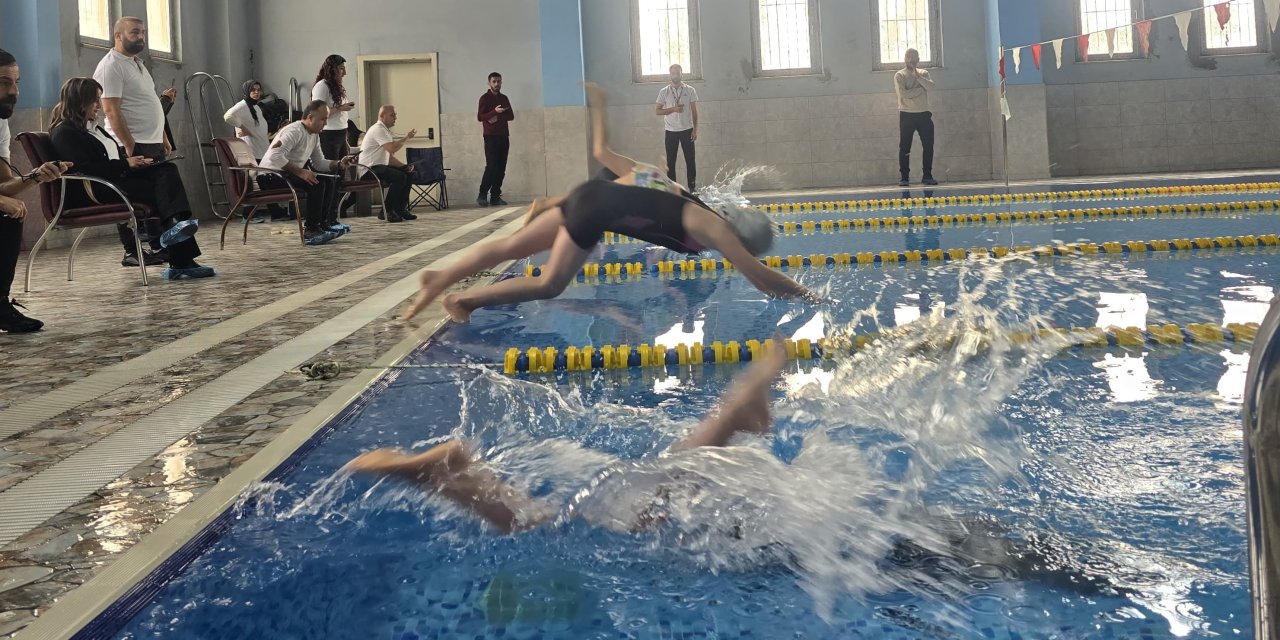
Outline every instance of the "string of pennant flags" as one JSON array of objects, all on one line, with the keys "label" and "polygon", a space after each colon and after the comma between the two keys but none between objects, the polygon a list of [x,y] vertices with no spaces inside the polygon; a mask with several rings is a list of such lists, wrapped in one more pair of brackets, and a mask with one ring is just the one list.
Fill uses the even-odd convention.
[{"label": "string of pennant flags", "polygon": [[[1219,27],[1225,30],[1232,19],[1231,8],[1232,0],[1227,0],[1219,3],[1182,11],[1123,25],[1119,25],[1071,37],[1067,37],[1012,47],[1001,47],[999,53],[999,72],[1002,79],[1006,78],[1006,56],[1012,60],[1015,75],[1020,72],[1024,50],[1030,49],[1035,68],[1041,70],[1043,47],[1047,45],[1054,49],[1056,68],[1061,69],[1063,62],[1063,51],[1066,40],[1075,40],[1082,61],[1088,63],[1093,35],[1103,35],[1104,55],[1111,55],[1116,45],[1116,34],[1118,29],[1136,28],[1139,46],[1143,57],[1148,57],[1150,49],[1150,34],[1153,23],[1162,20],[1171,19],[1176,23],[1183,48],[1188,48],[1190,23],[1195,12],[1212,9],[1215,14]],[[1271,29],[1275,30],[1280,21],[1280,0],[1263,0]]]}]

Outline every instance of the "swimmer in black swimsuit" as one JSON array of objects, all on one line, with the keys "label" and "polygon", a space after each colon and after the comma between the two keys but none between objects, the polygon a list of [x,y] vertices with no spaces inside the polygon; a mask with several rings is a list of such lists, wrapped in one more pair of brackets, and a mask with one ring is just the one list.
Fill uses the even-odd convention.
[{"label": "swimmer in black swimsuit", "polygon": [[[454,264],[439,271],[423,271],[419,296],[402,317],[409,321],[449,287],[467,277],[505,261],[524,258],[551,248],[552,256],[541,276],[509,280],[462,296],[448,296],[443,304],[454,321],[467,322],[473,309],[494,304],[549,298],[559,295],[585,261],[588,252],[606,229],[693,254],[708,248],[719,251],[758,288],[774,296],[816,300],[816,296],[786,276],[762,265],[754,257],[767,249],[773,238],[773,221],[756,210],[728,208],[722,214],[713,211],[677,183],[670,182],[660,170],[617,153],[609,148],[604,113],[606,93],[596,85],[587,83],[593,130],[593,154],[604,166],[593,181],[585,183],[567,195],[535,202],[526,218],[526,226],[510,237],[477,245]],[[612,184],[599,180],[610,175],[619,176]],[[554,247],[560,236],[565,238],[563,249]]]},{"label": "swimmer in black swimsuit", "polygon": [[[460,441],[451,441],[414,456],[385,448],[358,456],[344,467],[348,471],[398,477],[438,491],[444,496],[475,513],[504,533],[513,533],[532,529],[547,523],[558,515],[558,508],[543,503],[504,481],[482,464],[472,462],[472,455]],[[769,389],[786,363],[786,350],[781,338],[775,338],[766,348],[765,356],[752,364],[723,395],[719,410],[699,423],[686,437],[672,445],[667,451],[674,452],[701,447],[724,447],[736,432],[765,434],[772,428],[772,419],[769,403]],[[610,528],[630,532],[640,532],[660,522],[660,516],[654,516],[651,509],[640,509],[617,518],[596,523]],[[654,488],[654,497],[659,499],[670,490],[660,485]]]}]

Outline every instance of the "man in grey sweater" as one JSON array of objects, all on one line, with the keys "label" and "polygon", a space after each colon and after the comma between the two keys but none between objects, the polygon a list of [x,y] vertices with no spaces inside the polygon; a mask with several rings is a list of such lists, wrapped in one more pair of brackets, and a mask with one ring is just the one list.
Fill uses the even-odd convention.
[{"label": "man in grey sweater", "polygon": [[899,159],[901,180],[899,186],[909,186],[910,163],[909,158],[914,135],[918,132],[921,140],[923,156],[923,185],[937,185],[932,173],[934,136],[934,126],[929,105],[929,96],[935,85],[927,70],[918,68],[920,57],[917,49],[908,49],[905,56],[905,67],[894,75],[894,79],[900,117],[900,138]]}]

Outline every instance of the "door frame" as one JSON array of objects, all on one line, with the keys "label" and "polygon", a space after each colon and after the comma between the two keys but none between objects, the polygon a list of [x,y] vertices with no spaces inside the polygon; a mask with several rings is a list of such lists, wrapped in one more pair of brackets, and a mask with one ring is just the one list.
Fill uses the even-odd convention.
[{"label": "door frame", "polygon": [[[440,100],[438,52],[428,53],[360,55],[356,57],[359,70],[359,92],[360,96],[359,123],[362,129],[367,130],[377,119],[377,112],[381,105],[372,105],[368,79],[372,76],[367,72],[371,66],[383,64],[408,63],[430,63],[435,72],[437,102],[436,106],[437,116],[436,136],[428,146],[442,146],[443,132],[439,120],[442,115]],[[419,140],[426,141],[425,131]]]}]

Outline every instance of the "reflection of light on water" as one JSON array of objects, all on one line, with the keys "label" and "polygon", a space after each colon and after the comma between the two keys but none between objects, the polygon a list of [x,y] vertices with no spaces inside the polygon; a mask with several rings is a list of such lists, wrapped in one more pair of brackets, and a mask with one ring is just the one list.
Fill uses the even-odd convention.
[{"label": "reflection of light on water", "polygon": [[1231,405],[1239,405],[1242,401],[1250,354],[1246,352],[1237,353],[1227,349],[1220,352],[1227,366],[1227,370],[1220,379],[1216,389],[1220,399]]},{"label": "reflection of light on water", "polygon": [[[1261,322],[1264,318],[1274,294],[1273,288],[1268,286],[1240,286],[1224,288],[1222,292],[1224,298],[1220,300],[1224,311],[1222,326],[1235,323]],[[1230,277],[1234,275],[1223,271],[1223,276]]]},{"label": "reflection of light on water", "polygon": [[814,343],[825,337],[825,324],[822,315],[815,315],[811,320],[797,330],[789,339],[795,341],[807,339]]},{"label": "reflection of light on water", "polygon": [[1100,293],[1097,308],[1099,317],[1096,326],[1101,328],[1112,327],[1146,327],[1149,306],[1146,294],[1142,293]]},{"label": "reflection of light on water", "polygon": [[1169,625],[1169,632],[1176,637],[1185,637],[1196,631],[1207,631],[1201,607],[1187,599],[1190,589],[1190,580],[1177,580],[1170,583],[1155,586],[1139,600],[1146,607],[1164,618]]},{"label": "reflection of light on water", "polygon": [[823,394],[829,393],[829,387],[835,376],[834,371],[826,371],[816,368],[807,372],[802,371],[794,373],[785,374],[783,381],[788,393],[793,393],[798,391],[811,384],[817,384]]},{"label": "reflection of light on water", "polygon": [[1137,402],[1154,398],[1157,394],[1157,388],[1145,365],[1145,355],[1131,357],[1123,355],[1118,357],[1106,353],[1102,361],[1094,363],[1094,367],[1102,369],[1106,377],[1115,402],[1120,403]]},{"label": "reflection of light on water", "polygon": [[654,381],[653,388],[653,392],[656,394],[660,394],[678,389],[681,387],[681,379],[677,376],[668,376],[668,377],[660,379]]},{"label": "reflection of light on water", "polygon": [[900,327],[910,323],[914,322],[920,318],[921,314],[919,307],[919,294],[907,294],[904,298],[904,302],[898,305],[893,309],[895,326]]},{"label": "reflection of light on water", "polygon": [[654,344],[659,344],[670,347],[679,344],[691,345],[696,342],[701,343],[704,339],[704,329],[705,321],[699,320],[693,322],[693,330],[689,332],[684,331],[685,323],[677,323],[667,332],[654,338]]}]

